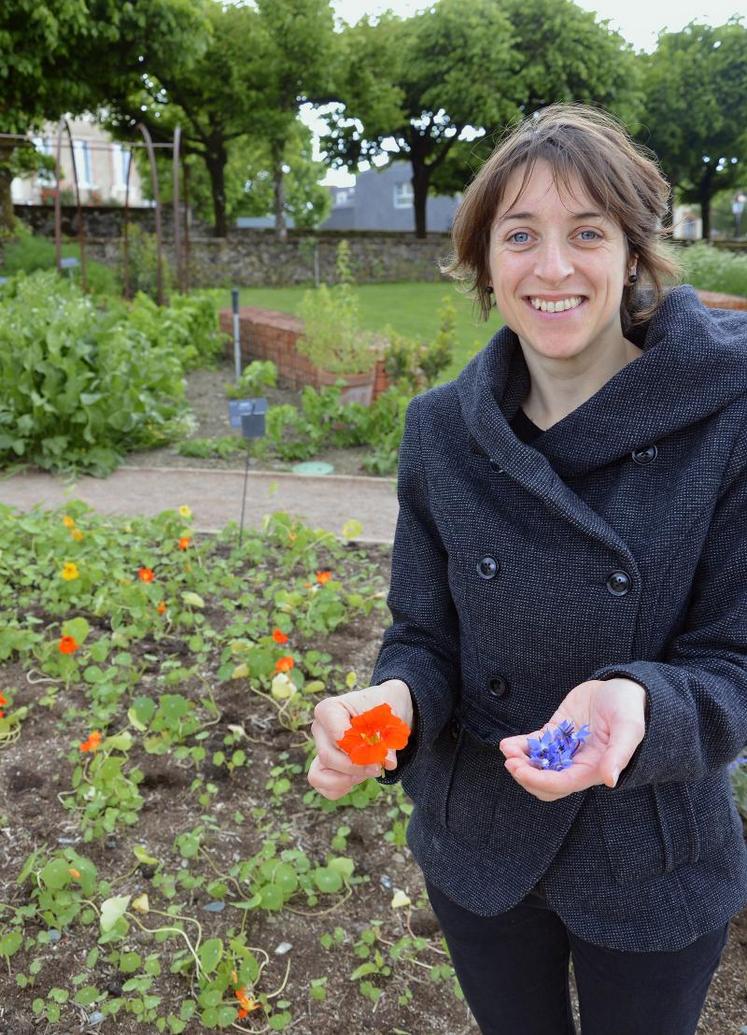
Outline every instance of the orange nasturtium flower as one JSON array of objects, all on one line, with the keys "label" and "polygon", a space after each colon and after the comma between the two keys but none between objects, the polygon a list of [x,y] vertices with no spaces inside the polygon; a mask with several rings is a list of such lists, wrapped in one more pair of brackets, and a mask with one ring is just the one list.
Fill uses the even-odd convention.
[{"label": "orange nasturtium flower", "polygon": [[79,748],[81,752],[95,752],[98,748],[102,740],[102,735],[99,731],[95,730],[91,732],[86,740],[80,743]]},{"label": "orange nasturtium flower", "polygon": [[63,524],[66,528],[71,529],[75,527],[75,522],[73,518],[68,515],[65,515],[62,520]]},{"label": "orange nasturtium flower", "polygon": [[65,635],[60,638],[58,646],[60,653],[65,654],[71,654],[78,650],[80,645],[73,636]]},{"label": "orange nasturtium flower", "polygon": [[283,631],[278,628],[274,628],[272,634],[273,639],[276,643],[283,644],[288,642],[289,638]]},{"label": "orange nasturtium flower", "polygon": [[6,706],[8,703],[8,701],[4,694],[0,692],[0,706]]},{"label": "orange nasturtium flower", "polygon": [[68,867],[68,871],[70,875],[74,879],[80,879],[81,875],[80,871],[73,867]]},{"label": "orange nasturtium flower", "polygon": [[328,569],[324,570],[316,571],[316,579],[319,584],[323,585],[327,583],[332,577],[332,572]]},{"label": "orange nasturtium flower", "polygon": [[248,1015],[252,1011],[260,1008],[261,1004],[252,1000],[247,994],[244,986],[240,988],[236,989],[234,993],[240,1005],[240,1008],[237,1015],[238,1019],[242,1019]]},{"label": "orange nasturtium flower", "polygon": [[181,550],[187,550],[191,544],[191,537],[187,536],[181,536],[178,541],[178,548]]},{"label": "orange nasturtium flower", "polygon": [[73,528],[70,532],[70,536],[74,541],[79,542],[83,540],[84,534],[81,530],[77,528]]},{"label": "orange nasturtium flower", "polygon": [[159,614],[163,614],[167,611],[167,606],[164,601],[160,601],[156,606],[156,610],[157,610]]},{"label": "orange nasturtium flower", "polygon": [[79,578],[79,570],[77,566],[74,562],[65,562],[61,571],[60,574],[64,580],[69,581],[74,580]]},{"label": "orange nasturtium flower", "polygon": [[361,765],[383,764],[389,749],[400,750],[406,746],[411,730],[409,726],[393,713],[388,703],[384,703],[351,718],[351,724],[341,739],[335,742],[350,757],[354,764]]},{"label": "orange nasturtium flower", "polygon": [[152,582],[154,579],[154,570],[148,567],[142,566],[138,569],[137,573],[139,580],[146,582]]},{"label": "orange nasturtium flower", "polygon": [[293,668],[295,663],[293,657],[289,655],[290,656],[284,656],[278,659],[275,664],[275,668],[276,672],[287,672]]}]

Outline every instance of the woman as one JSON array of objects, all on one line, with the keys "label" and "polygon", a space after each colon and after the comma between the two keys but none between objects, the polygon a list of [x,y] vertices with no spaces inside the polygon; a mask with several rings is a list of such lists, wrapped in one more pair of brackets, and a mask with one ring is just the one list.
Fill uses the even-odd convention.
[{"label": "woman", "polygon": [[[553,105],[515,128],[495,150],[466,191],[453,227],[454,256],[446,272],[471,279],[485,317],[493,299],[506,324],[455,380],[413,398],[408,409],[398,476],[399,512],[388,602],[394,620],[385,633],[369,688],[319,702],[312,727],[318,751],[308,781],[328,798],[338,798],[376,769],[356,766],[335,746],[354,715],[384,701],[414,729],[406,749],[389,753],[382,782],[400,779],[415,805],[407,833],[469,1006],[484,1033],[572,1034],[567,965],[572,956],[584,1035],[687,1035],[693,1033],[732,918],[747,902],[747,852],[726,769],[747,742],[747,326],[742,314],[705,310],[691,287],[662,288],[677,268],[657,249],[669,191],[654,161],[606,113],[576,105]],[[565,721],[590,727],[589,737],[562,772],[533,767],[526,740]]]}]

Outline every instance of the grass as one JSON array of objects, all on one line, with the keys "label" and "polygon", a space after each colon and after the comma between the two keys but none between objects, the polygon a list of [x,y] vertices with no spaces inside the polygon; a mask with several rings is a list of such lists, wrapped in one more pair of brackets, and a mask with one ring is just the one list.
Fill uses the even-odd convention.
[{"label": "grass", "polygon": [[[441,380],[447,380],[457,375],[474,353],[484,347],[502,323],[494,312],[486,324],[479,322],[474,314],[472,302],[458,291],[453,283],[407,282],[358,285],[361,319],[365,329],[382,332],[388,323],[399,333],[416,339],[431,340],[437,333],[439,321],[438,313],[443,297],[450,297],[457,312],[456,329],[457,346],[452,364]],[[240,305],[265,307],[297,315],[307,286],[288,287],[249,287],[240,289]],[[230,288],[212,290],[218,308],[229,308],[231,304]]]}]

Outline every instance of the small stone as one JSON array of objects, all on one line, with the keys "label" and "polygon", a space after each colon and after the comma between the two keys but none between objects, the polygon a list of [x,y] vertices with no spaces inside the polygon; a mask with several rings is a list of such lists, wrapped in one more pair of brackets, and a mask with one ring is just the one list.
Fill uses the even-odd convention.
[{"label": "small stone", "polygon": [[225,907],[225,903],[223,901],[215,900],[207,903],[204,907],[205,910],[212,913],[218,913],[223,911]]},{"label": "small stone", "polygon": [[48,942],[60,942],[61,935],[59,931],[53,929],[48,931]]},{"label": "small stone", "polygon": [[95,1011],[88,1016],[87,1021],[90,1024],[96,1025],[102,1022],[104,1018],[103,1013],[99,1011]]},{"label": "small stone", "polygon": [[399,864],[404,864],[406,860],[402,853],[397,851],[393,853],[391,857],[393,861]]},{"label": "small stone", "polygon": [[389,890],[393,887],[393,883],[392,878],[387,875],[381,875],[379,878],[379,882],[384,889]]},{"label": "small stone", "polygon": [[65,845],[73,845],[77,843],[81,839],[77,838],[59,837],[57,839],[58,844]]},{"label": "small stone", "polygon": [[292,943],[286,942],[284,941],[279,944],[274,951],[276,955],[283,955],[289,952],[292,947]]}]

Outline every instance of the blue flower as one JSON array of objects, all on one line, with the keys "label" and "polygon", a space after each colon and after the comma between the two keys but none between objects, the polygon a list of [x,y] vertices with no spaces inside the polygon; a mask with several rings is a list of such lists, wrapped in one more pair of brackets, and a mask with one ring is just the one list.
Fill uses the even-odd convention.
[{"label": "blue flower", "polygon": [[536,768],[557,771],[561,771],[571,766],[573,757],[591,733],[588,725],[583,726],[574,734],[574,723],[567,719],[561,722],[553,732],[546,730],[540,738],[527,737],[529,752],[529,762]]}]

